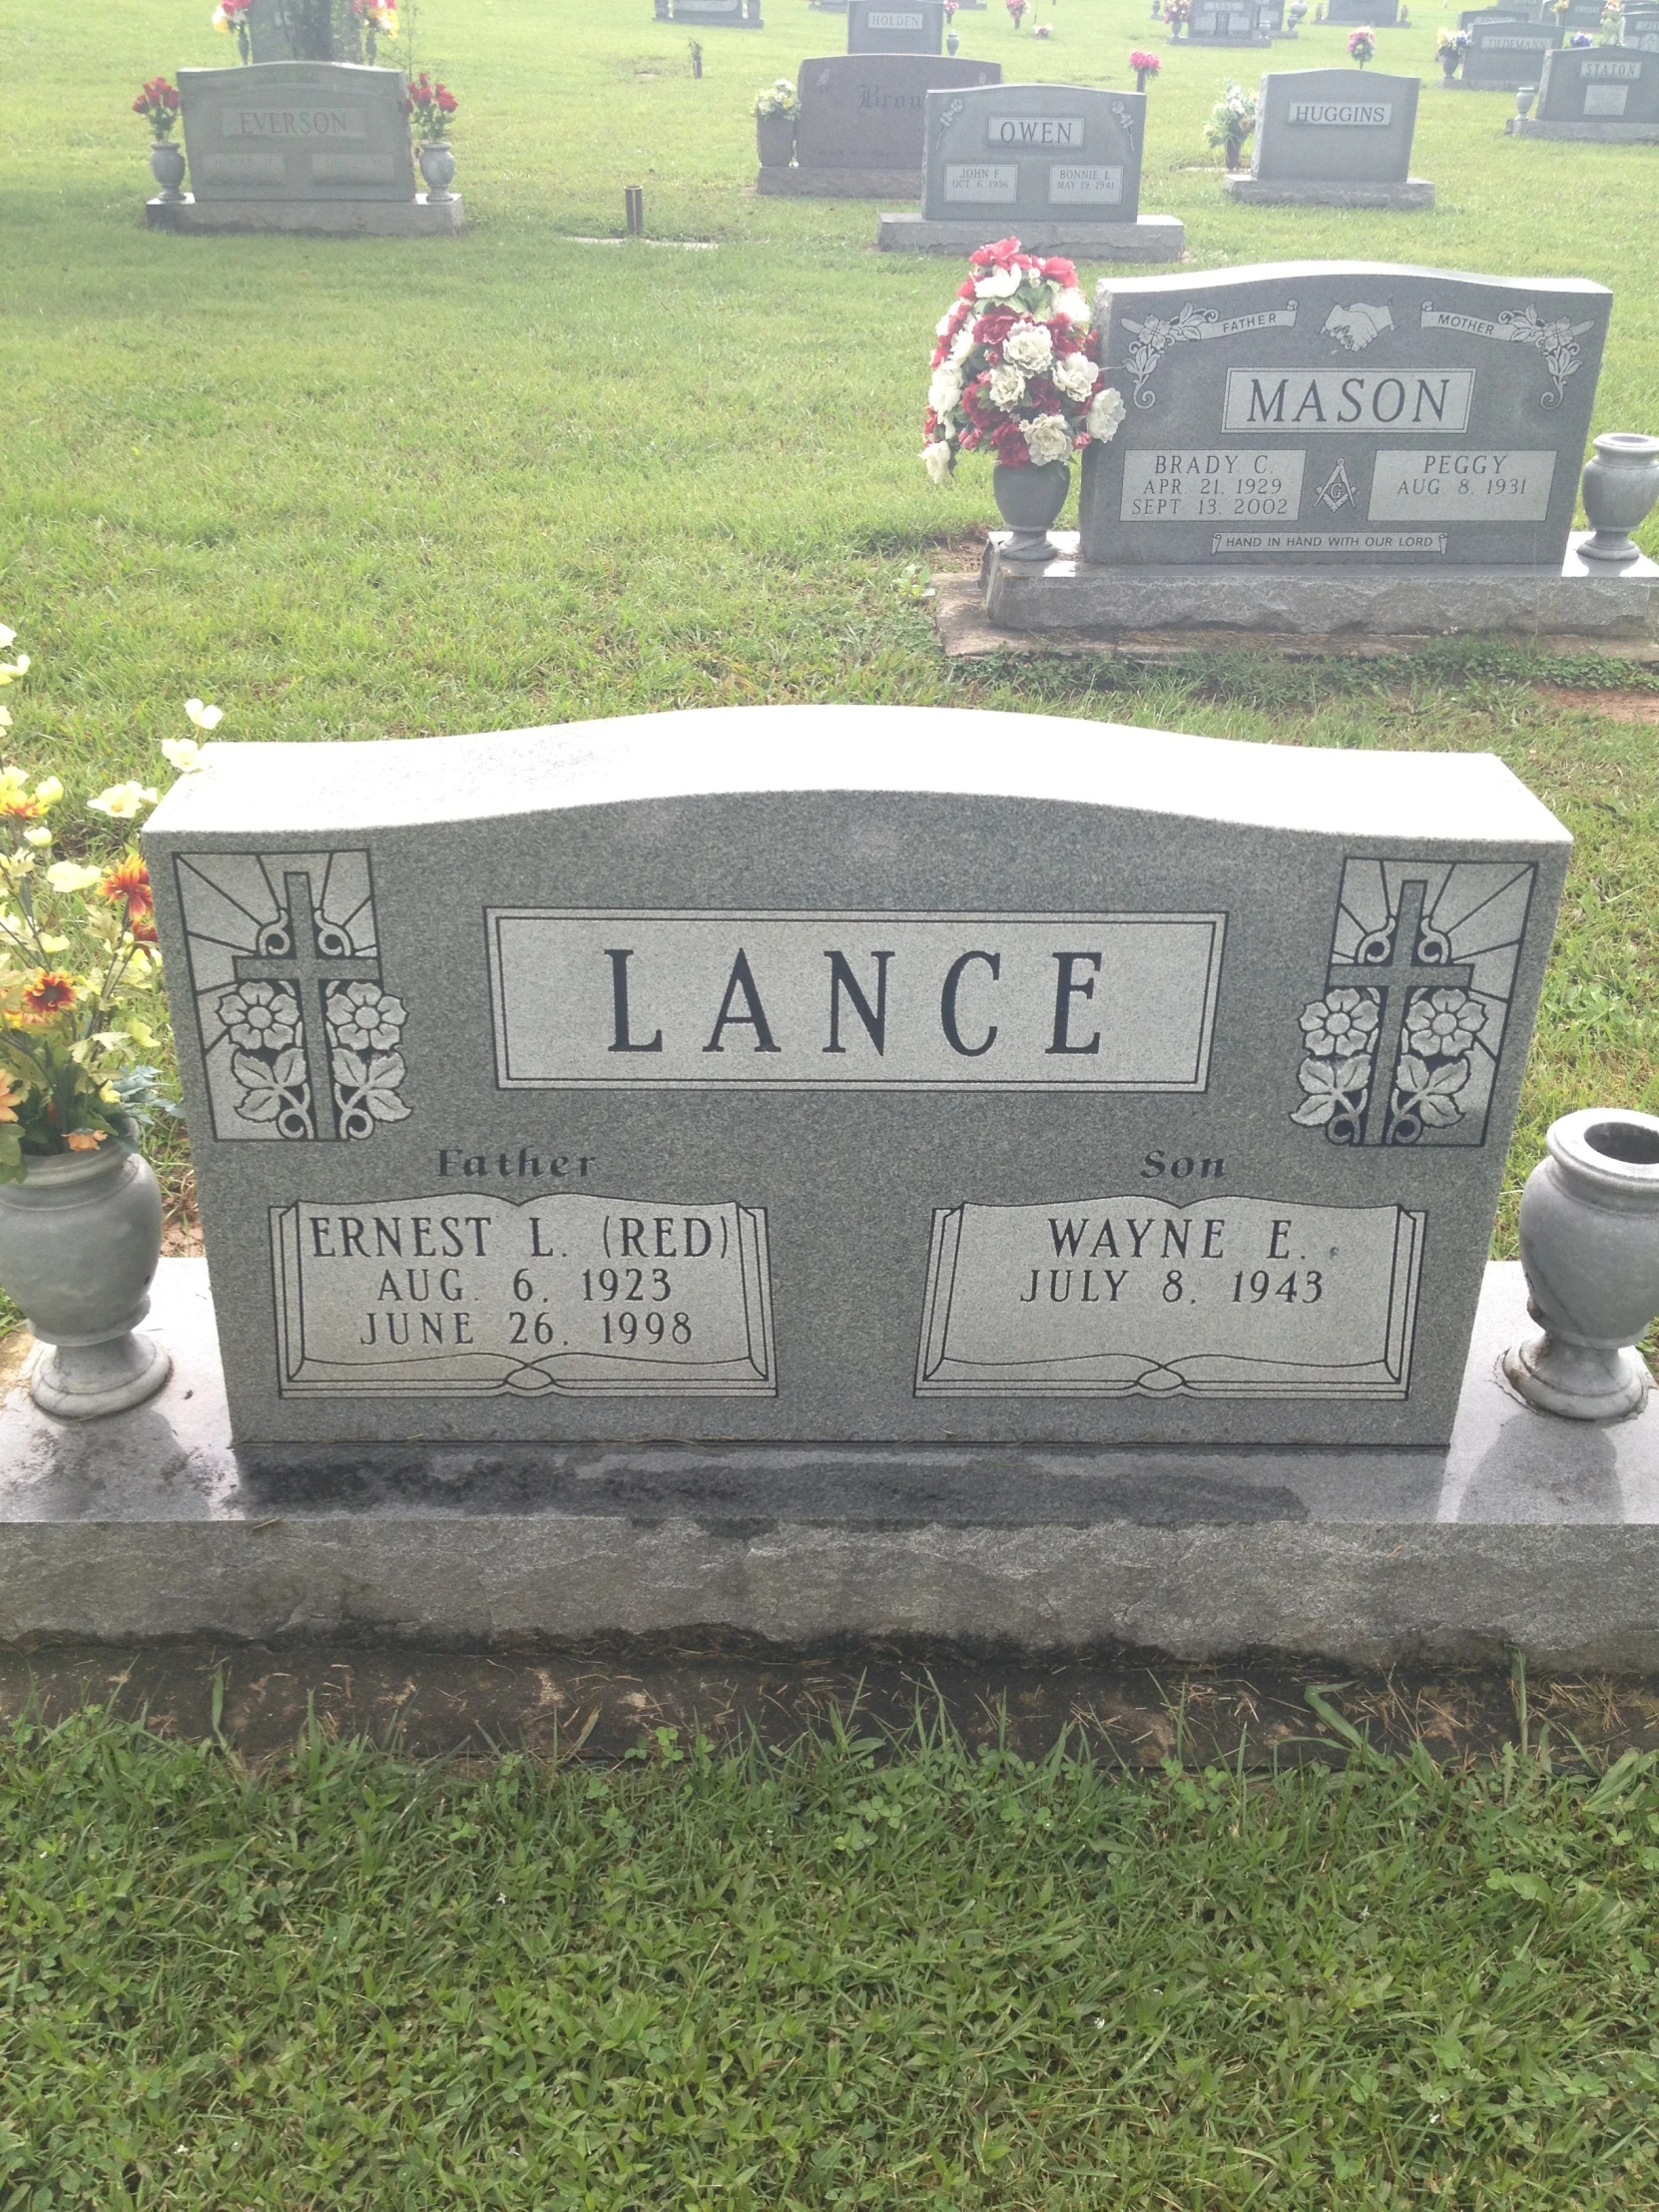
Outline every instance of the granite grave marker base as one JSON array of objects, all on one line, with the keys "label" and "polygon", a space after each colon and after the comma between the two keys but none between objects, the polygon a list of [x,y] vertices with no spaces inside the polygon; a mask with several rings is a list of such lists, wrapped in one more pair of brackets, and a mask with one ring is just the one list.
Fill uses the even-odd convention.
[{"label": "granite grave marker base", "polygon": [[759,168],[755,191],[764,196],[920,201],[923,182],[921,170],[840,168],[832,165],[797,165]]},{"label": "granite grave marker base", "polygon": [[[1183,221],[1169,215],[1142,215],[1133,223],[1110,224],[1019,219],[1018,234],[1026,252],[1108,262],[1170,263],[1180,260],[1186,248]],[[986,243],[985,222],[931,221],[919,214],[883,213],[879,218],[876,244],[880,251],[967,256]]]},{"label": "granite grave marker base", "polygon": [[1411,177],[1395,183],[1261,179],[1244,173],[1224,176],[1223,190],[1231,200],[1246,206],[1310,206],[1406,211],[1431,210],[1434,205],[1434,184]]},{"label": "granite grave marker base", "polygon": [[1517,115],[1508,119],[1505,126],[1506,134],[1525,138],[1568,141],[1587,144],[1610,145],[1659,144],[1659,122],[1627,123],[1616,121],[1555,121]]},{"label": "granite grave marker base", "polygon": [[991,623],[1014,632],[1060,632],[1111,639],[1148,633],[1233,633],[1270,649],[1284,639],[1385,637],[1404,647],[1436,637],[1482,634],[1567,646],[1594,642],[1608,650],[1635,647],[1643,659],[1659,631],[1659,566],[1645,557],[1616,568],[1584,561],[1577,550],[1592,533],[1574,532],[1558,575],[1512,568],[1445,567],[1434,570],[1375,566],[1334,575],[1330,566],[1205,569],[1196,566],[1130,567],[1094,565],[1080,556],[1078,532],[1051,532],[1056,557],[1045,565],[1006,561],[1001,554],[1009,533],[996,530],[989,537],[981,569],[982,604]]},{"label": "granite grave marker base", "polygon": [[336,236],[404,237],[456,235],[465,229],[463,197],[458,194],[440,201],[421,193],[408,201],[199,201],[188,192],[177,202],[155,197],[146,203],[146,223],[150,229],[191,234],[271,232]]},{"label": "granite grave marker base", "polygon": [[144,1408],[92,1424],[54,1421],[14,1384],[0,1413],[0,1644],[27,1649],[89,1640],[118,1646],[189,1637],[294,1645],[325,1639],[521,1650],[619,1637],[738,1632],[780,1647],[933,1638],[980,1650],[1065,1654],[1122,1642],[1193,1661],[1269,1652],[1379,1667],[1411,1660],[1504,1664],[1513,1646],[1538,1668],[1659,1672],[1659,1403],[1608,1425],[1563,1420],[1525,1406],[1501,1378],[1501,1354],[1530,1329],[1519,1265],[1487,1266],[1449,1447],[1437,1450],[763,1446],[303,1447],[240,1457],[233,1447],[205,1263],[163,1260],[149,1324],[174,1351],[175,1379]]}]

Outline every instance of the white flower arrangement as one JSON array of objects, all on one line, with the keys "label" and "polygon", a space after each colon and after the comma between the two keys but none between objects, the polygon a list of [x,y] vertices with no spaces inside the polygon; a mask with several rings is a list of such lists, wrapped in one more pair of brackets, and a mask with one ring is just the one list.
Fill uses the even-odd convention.
[{"label": "white flower arrangement", "polygon": [[763,88],[754,98],[753,113],[758,118],[782,115],[794,116],[799,113],[800,103],[796,85],[793,81],[781,78],[771,86]]}]

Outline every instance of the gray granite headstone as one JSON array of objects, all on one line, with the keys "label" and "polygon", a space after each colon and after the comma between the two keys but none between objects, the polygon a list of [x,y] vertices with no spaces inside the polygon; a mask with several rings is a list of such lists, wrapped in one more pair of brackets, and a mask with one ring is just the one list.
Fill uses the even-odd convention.
[{"label": "gray granite headstone", "polygon": [[1461,82],[1465,89],[1510,90],[1539,82],[1545,55],[1563,45],[1563,32],[1553,18],[1548,26],[1510,21],[1487,24],[1477,21],[1469,27],[1469,42],[1462,65]]},{"label": "gray granite headstone", "polygon": [[337,63],[289,61],[214,70],[180,69],[178,81],[191,187],[197,202],[412,202],[417,190],[404,107],[405,79],[400,71]]},{"label": "gray granite headstone", "polygon": [[1103,280],[1095,298],[1103,360],[1129,411],[1114,439],[1085,449],[1079,526],[1085,558],[1099,564],[1376,568],[1513,568],[1559,573],[1572,521],[1612,295],[1593,281],[1473,276],[1420,268],[1336,262],[1268,265],[1183,276]]},{"label": "gray granite headstone", "polygon": [[1127,224],[1137,221],[1146,103],[1144,95],[1050,84],[1015,84],[975,91],[929,92],[926,103],[926,150],[922,212],[925,221],[983,220],[988,226],[1017,231],[1021,224],[1057,220]]},{"label": "gray granite headstone", "polygon": [[1496,760],[1235,745],[1028,715],[829,706],[675,714],[543,731],[394,743],[219,746],[167,796],[147,831],[236,1442],[385,1445],[408,1467],[431,1445],[584,1438],[1443,1445],[1451,1427],[1569,837]]},{"label": "gray granite headstone", "polygon": [[1562,48],[1546,55],[1534,114],[1539,123],[1608,127],[1659,126],[1659,55],[1621,47]]},{"label": "gray granite headstone", "polygon": [[998,83],[1001,65],[947,57],[892,55],[821,57],[803,61],[798,78],[800,105],[796,138],[797,160],[804,170],[922,171],[926,97],[933,88],[956,90]]},{"label": "gray granite headstone", "polygon": [[1265,181],[1396,182],[1407,179],[1420,80],[1349,68],[1267,73],[1261,80],[1251,174]]},{"label": "gray granite headstone", "polygon": [[1398,0],[1327,0],[1327,22],[1346,27],[1390,27],[1397,22]]},{"label": "gray granite headstone", "polygon": [[1263,25],[1257,0],[1195,0],[1187,28],[1188,41],[1196,45],[1250,46],[1271,44],[1272,32]]},{"label": "gray granite headstone", "polygon": [[944,30],[943,0],[850,0],[847,16],[847,54],[876,53],[937,55],[942,49]]},{"label": "gray granite headstone", "polygon": [[689,27],[726,27],[764,29],[761,0],[655,0],[655,20],[684,23]]}]

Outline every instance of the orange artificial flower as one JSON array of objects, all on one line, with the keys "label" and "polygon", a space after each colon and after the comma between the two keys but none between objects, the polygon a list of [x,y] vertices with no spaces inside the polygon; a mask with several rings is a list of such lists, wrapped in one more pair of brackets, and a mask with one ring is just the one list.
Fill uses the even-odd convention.
[{"label": "orange artificial flower", "polygon": [[60,972],[42,969],[24,984],[23,994],[24,1022],[42,1024],[57,1014],[72,1009],[76,1001],[76,987],[72,978]]},{"label": "orange artificial flower", "polygon": [[97,886],[100,894],[112,902],[125,901],[130,919],[149,914],[153,908],[153,893],[147,868],[139,854],[129,854],[105,875]]},{"label": "orange artificial flower", "polygon": [[77,1130],[67,1133],[66,1142],[69,1151],[80,1152],[94,1151],[105,1139],[107,1131]]},{"label": "orange artificial flower", "polygon": [[139,910],[130,906],[128,920],[129,932],[135,942],[144,945],[153,945],[159,942],[152,909]]},{"label": "orange artificial flower", "polygon": [[16,1122],[17,1117],[15,1109],[20,1102],[20,1095],[9,1076],[0,1071],[0,1123]]},{"label": "orange artificial flower", "polygon": [[31,822],[40,820],[44,809],[38,801],[15,792],[0,800],[0,819],[14,821]]}]

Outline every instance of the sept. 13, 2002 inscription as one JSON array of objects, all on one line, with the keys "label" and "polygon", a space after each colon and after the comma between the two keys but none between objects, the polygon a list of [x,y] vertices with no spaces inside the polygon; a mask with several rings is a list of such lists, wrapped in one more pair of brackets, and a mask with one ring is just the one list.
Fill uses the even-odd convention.
[{"label": "sept. 13, 2002 inscription", "polygon": [[1408,1391],[1424,1214],[1396,1206],[1327,1207],[1253,1198],[1201,1199],[1183,1208],[1140,1195],[1021,1207],[964,1205],[935,1212],[915,1389],[916,1395],[1042,1393],[1402,1398]]},{"label": "sept. 13, 2002 inscription", "polygon": [[285,1396],[494,1393],[776,1395],[766,1214],[737,1204],[694,1205],[561,1194],[521,1202],[453,1195],[404,1201],[302,1202],[271,1210],[281,1393]]}]

